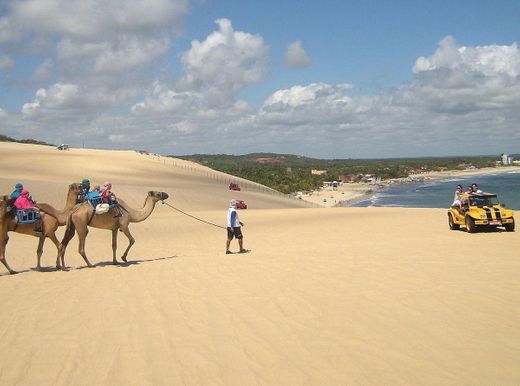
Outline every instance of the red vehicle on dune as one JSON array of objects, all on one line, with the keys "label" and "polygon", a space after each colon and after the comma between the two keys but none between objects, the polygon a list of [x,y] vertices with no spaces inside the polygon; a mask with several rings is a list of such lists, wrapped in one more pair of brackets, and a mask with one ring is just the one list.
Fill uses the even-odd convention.
[{"label": "red vehicle on dune", "polygon": [[247,209],[247,204],[242,200],[236,200],[236,209]]},{"label": "red vehicle on dune", "polygon": [[240,191],[241,189],[238,184],[234,183],[230,183],[229,186],[229,190]]}]

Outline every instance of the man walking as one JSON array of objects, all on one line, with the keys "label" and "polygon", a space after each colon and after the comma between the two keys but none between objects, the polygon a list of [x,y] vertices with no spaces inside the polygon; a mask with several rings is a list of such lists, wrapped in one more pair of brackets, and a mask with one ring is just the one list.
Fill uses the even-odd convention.
[{"label": "man walking", "polygon": [[244,225],[239,219],[238,214],[236,210],[236,201],[231,199],[229,206],[227,218],[227,235],[226,250],[226,254],[230,254],[234,253],[229,250],[231,241],[235,237],[238,241],[240,249],[238,253],[245,253],[250,251],[243,248],[243,236],[240,228]]}]

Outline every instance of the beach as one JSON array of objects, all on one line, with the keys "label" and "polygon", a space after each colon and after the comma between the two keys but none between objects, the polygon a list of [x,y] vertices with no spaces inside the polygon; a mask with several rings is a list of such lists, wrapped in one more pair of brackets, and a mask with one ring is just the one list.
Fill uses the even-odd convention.
[{"label": "beach", "polygon": [[456,178],[462,178],[472,176],[479,176],[492,174],[516,172],[520,171],[520,166],[511,166],[491,167],[485,168],[461,170],[455,170],[436,172],[427,172],[419,174],[412,174],[408,178],[384,180],[377,184],[367,183],[341,183],[336,187],[326,186],[316,190],[298,195],[303,200],[311,203],[314,205],[329,208],[339,206],[349,206],[363,200],[380,191],[394,184],[404,184],[421,181],[433,181],[446,180]]},{"label": "beach", "polygon": [[[159,202],[146,220],[129,226],[136,241],[130,252],[128,265],[112,265],[111,232],[91,228],[86,241],[86,251],[95,268],[87,268],[78,251],[77,236],[72,239],[65,256],[70,272],[55,271],[56,248],[47,240],[43,256],[44,272],[35,271],[37,238],[10,232],[6,258],[19,275],[11,275],[0,265],[0,287],[2,299],[0,351],[4,358],[0,366],[0,384],[79,385],[345,385],[459,385],[520,384],[520,290],[519,233],[449,231],[444,209],[382,208],[318,208],[307,202],[273,193],[244,181],[241,192],[228,190],[228,176],[188,162],[134,152],[79,149],[60,151],[44,146],[0,143],[0,160],[4,168],[0,181],[1,192],[9,193],[16,182],[21,181],[37,201],[63,208],[68,185],[87,177],[96,185],[111,180],[114,192],[133,207],[141,208],[149,190],[168,192],[167,203],[195,217],[224,227],[229,199],[244,199],[249,208],[238,212],[244,227],[244,245],[251,253],[225,255],[225,230],[185,215]],[[118,257],[127,246],[126,236],[119,232]],[[333,199],[328,192],[318,198]],[[352,198],[346,190],[341,196]],[[239,247],[233,240],[232,251]],[[63,227],[57,231],[61,240]]]}]

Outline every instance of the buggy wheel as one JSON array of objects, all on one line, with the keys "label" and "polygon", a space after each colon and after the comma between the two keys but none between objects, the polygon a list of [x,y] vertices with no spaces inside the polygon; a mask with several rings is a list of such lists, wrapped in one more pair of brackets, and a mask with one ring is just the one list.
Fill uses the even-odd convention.
[{"label": "buggy wheel", "polygon": [[448,213],[448,218],[449,228],[452,230],[456,230],[460,229],[460,225],[454,223],[453,215],[450,213]]},{"label": "buggy wheel", "polygon": [[506,231],[509,232],[514,232],[515,228],[515,223],[513,218],[513,222],[508,224],[505,224],[504,226]]},{"label": "buggy wheel", "polygon": [[477,228],[474,221],[470,216],[466,216],[465,221],[466,228],[468,233],[475,233],[477,229]]}]

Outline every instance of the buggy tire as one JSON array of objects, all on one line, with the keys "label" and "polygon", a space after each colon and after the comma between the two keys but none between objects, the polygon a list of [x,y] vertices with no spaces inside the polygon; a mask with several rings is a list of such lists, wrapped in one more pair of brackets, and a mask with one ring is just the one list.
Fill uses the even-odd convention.
[{"label": "buggy tire", "polygon": [[477,228],[474,221],[470,216],[466,216],[465,221],[466,228],[468,233],[475,233],[477,229]]},{"label": "buggy tire", "polygon": [[504,226],[506,231],[509,232],[514,232],[515,228],[515,223],[513,218],[513,222],[508,224],[505,224]]},{"label": "buggy tire", "polygon": [[459,230],[461,225],[455,224],[453,217],[454,216],[450,213],[448,213],[448,222],[450,230]]}]

